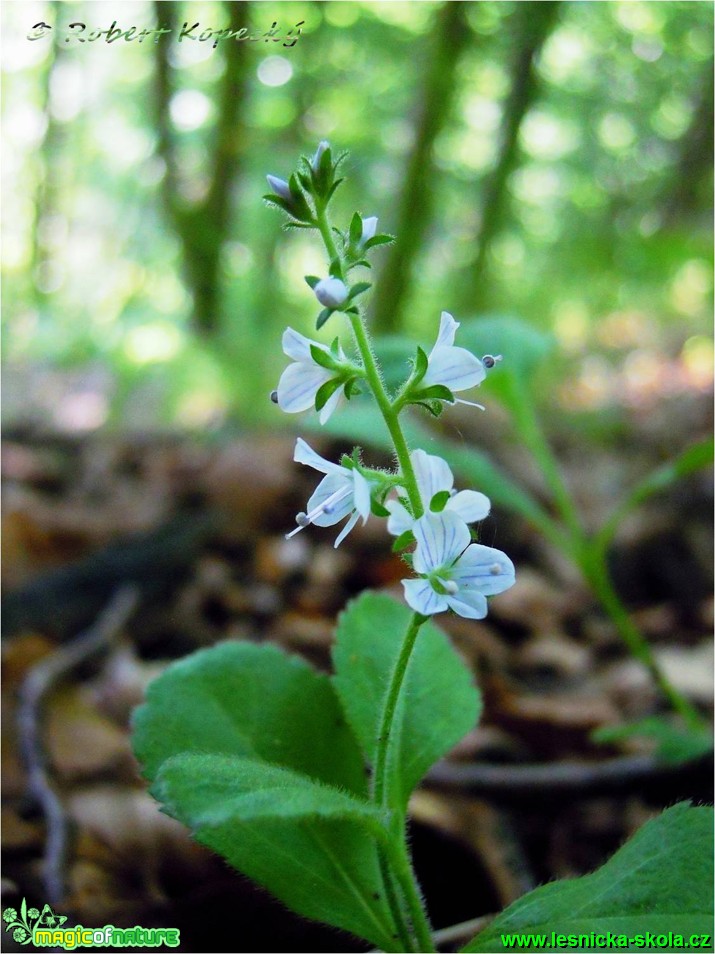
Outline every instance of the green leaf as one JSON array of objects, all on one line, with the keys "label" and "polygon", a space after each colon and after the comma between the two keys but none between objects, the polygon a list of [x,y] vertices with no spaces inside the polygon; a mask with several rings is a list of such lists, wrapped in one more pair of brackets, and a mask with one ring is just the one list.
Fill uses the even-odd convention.
[{"label": "green leaf", "polygon": [[152,793],[172,815],[191,827],[214,827],[229,823],[271,819],[315,820],[319,818],[352,820],[365,825],[380,837],[389,819],[388,815],[366,800],[357,798],[303,775],[281,767],[252,759],[225,755],[186,753],[168,759],[160,768]]},{"label": "green leaf", "polygon": [[350,287],[349,291],[348,300],[352,300],[372,287],[372,284],[368,282],[359,282]]},{"label": "green leaf", "polygon": [[362,219],[359,213],[355,212],[351,220],[349,230],[349,239],[351,244],[357,245],[362,235],[363,224]]},{"label": "green leaf", "polygon": [[591,737],[597,743],[611,743],[639,736],[650,737],[657,742],[657,756],[668,764],[680,764],[702,756],[713,750],[713,738],[706,724],[697,729],[687,729],[673,723],[672,719],[665,716],[651,716],[634,722],[613,726],[604,726],[592,732]]},{"label": "green leaf", "polygon": [[364,248],[366,250],[385,244],[390,244],[395,241],[395,237],[388,234],[379,234],[366,241]]},{"label": "green leaf", "polygon": [[[367,793],[363,762],[329,680],[302,661],[266,644],[224,643],[173,664],[150,686],[146,703],[135,712],[134,748],[148,778],[156,780],[154,792],[166,802],[171,813],[195,826],[198,839],[221,854],[297,912],[347,930],[386,950],[395,950],[392,921],[384,900],[377,850],[366,829],[375,824],[368,810],[354,808]],[[243,782],[235,773],[246,772]]]},{"label": "green leaf", "polygon": [[372,941],[384,950],[395,950],[391,916],[383,899],[381,875],[373,839],[381,830],[381,816],[370,804],[285,769],[252,760],[226,756],[189,754],[170,759],[162,767],[152,792],[165,806],[165,811],[191,827],[198,841],[226,858],[234,867],[264,886],[299,914],[337,926]]},{"label": "green leaf", "polygon": [[324,308],[320,313],[317,319],[316,324],[316,330],[319,330],[326,322],[333,312],[333,310],[329,308]]},{"label": "green leaf", "polygon": [[319,283],[320,279],[319,277],[311,275],[307,275],[309,276],[305,276],[305,280],[311,289],[314,289],[317,284]]},{"label": "green leaf", "polygon": [[414,360],[413,373],[413,386],[419,384],[426,374],[428,367],[428,357],[426,353],[422,348],[418,346]]},{"label": "green leaf", "polygon": [[321,411],[334,392],[342,386],[342,382],[340,378],[336,377],[324,383],[320,387],[316,393],[315,402],[315,411]]},{"label": "green leaf", "polygon": [[371,512],[376,516],[383,518],[387,518],[390,516],[390,512],[383,505],[373,498],[371,501]]},{"label": "green leaf", "polygon": [[506,949],[501,940],[503,934],[524,933],[550,935],[552,930],[562,934],[618,933],[630,936],[674,932],[688,937],[696,932],[713,934],[713,809],[708,807],[693,808],[682,802],[646,824],[604,865],[592,874],[571,880],[547,884],[529,893],[510,906],[464,948],[464,952],[494,952]]},{"label": "green leaf", "polygon": [[[421,628],[409,665],[396,714],[388,755],[388,785],[400,805],[406,805],[409,795],[433,763],[446,754],[476,723],[481,709],[480,700],[470,672],[444,635],[430,622]],[[374,765],[385,690],[413,614],[406,606],[383,594],[368,592],[353,600],[340,616],[333,656],[335,670],[334,683],[348,720],[357,737],[368,762]]]},{"label": "green leaf", "polygon": [[396,553],[415,543],[415,537],[412,530],[406,530],[395,539],[392,546],[392,551]]},{"label": "green leaf", "polygon": [[423,389],[411,392],[411,396],[413,397],[416,403],[420,403],[431,400],[444,400],[454,404],[455,399],[451,390],[443,385],[435,384]]},{"label": "green leaf", "polygon": [[443,511],[451,496],[450,491],[446,490],[437,493],[433,496],[430,502],[430,510],[437,513]]},{"label": "green leaf", "polygon": [[178,753],[193,752],[224,754],[263,759],[358,794],[365,794],[365,783],[362,760],[329,681],[298,658],[287,655],[273,646],[239,642],[228,642],[198,652],[175,663],[150,685],[146,703],[135,711],[133,746],[148,778],[153,779],[162,763]]},{"label": "green leaf", "polygon": [[330,370],[339,370],[342,364],[334,358],[330,351],[327,351],[319,345],[312,343],[310,346],[311,357],[315,363]]}]

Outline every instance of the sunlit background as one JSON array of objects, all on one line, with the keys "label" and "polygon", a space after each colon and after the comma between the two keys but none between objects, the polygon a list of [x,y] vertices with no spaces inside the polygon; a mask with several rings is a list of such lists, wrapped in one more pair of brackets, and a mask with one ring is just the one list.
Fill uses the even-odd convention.
[{"label": "sunlit background", "polygon": [[[64,431],[90,432],[99,428],[219,430],[226,425],[276,424],[278,413],[265,397],[284,366],[279,340],[286,323],[311,334],[318,309],[301,276],[326,271],[314,233],[281,230],[281,216],[262,202],[267,171],[284,177],[323,138],[350,151],[346,180],[333,206],[341,226],[356,208],[399,236],[396,246],[379,252],[372,316],[379,330],[431,340],[442,308],[463,320],[485,313],[516,315],[557,336],[560,370],[543,401],[577,411],[648,410],[667,397],[711,390],[713,357],[711,336],[712,4],[707,2],[405,2],[147,3],[3,3],[3,287],[5,423],[38,423]],[[120,30],[173,24],[174,32],[160,40],[79,43],[77,22],[86,23],[85,36],[116,21]],[[259,40],[211,43],[176,39],[184,21],[210,28],[246,26]],[[281,37],[303,20],[295,46],[260,38],[276,20]],[[53,30],[35,41],[26,36],[39,21]]]}]

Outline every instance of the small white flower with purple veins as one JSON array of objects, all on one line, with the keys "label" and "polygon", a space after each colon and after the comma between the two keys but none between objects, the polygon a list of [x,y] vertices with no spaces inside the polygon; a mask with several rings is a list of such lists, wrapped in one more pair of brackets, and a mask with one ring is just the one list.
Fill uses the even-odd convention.
[{"label": "small white flower with purple veins", "polygon": [[334,546],[338,547],[360,518],[366,523],[371,511],[371,484],[358,470],[342,466],[326,460],[316,453],[302,438],[298,437],[293,460],[307,465],[326,475],[311,496],[307,504],[307,512],[301,512],[296,516],[297,528],[285,535],[287,540],[311,524],[322,527],[333,526],[345,518],[349,518],[337,537]]},{"label": "small white flower with purple veins", "polygon": [[[454,477],[446,461],[435,455],[430,455],[418,448],[410,456],[423,506],[425,512],[431,512],[433,502],[444,512],[455,513],[467,524],[482,520],[489,515],[491,504],[489,498],[479,492],[471,490],[453,491]],[[412,529],[416,520],[399,500],[389,500],[384,504],[390,515],[387,525],[388,532],[396,536]],[[448,499],[434,501],[438,495],[442,497],[449,493]],[[402,491],[402,496],[406,496],[406,492]]]},{"label": "small white flower with purple veins", "polygon": [[[282,344],[284,353],[294,361],[283,372],[280,378],[276,394],[277,403],[282,410],[289,413],[298,413],[314,406],[317,393],[324,383],[336,377],[335,371],[318,364],[314,359],[311,352],[312,345],[329,355],[330,349],[325,345],[312,340],[288,327],[283,335]],[[344,398],[342,386],[338,388],[328,399],[319,414],[320,423],[325,424]],[[338,347],[338,361],[347,361],[342,349]]]},{"label": "small white flower with purple veins", "polygon": [[[420,384],[421,389],[434,385],[443,385],[453,392],[472,388],[480,384],[486,377],[486,372],[482,362],[467,349],[454,346],[455,335],[460,325],[448,312],[442,311],[438,337],[428,357],[428,368]],[[457,403],[472,404],[474,403],[457,399]]]},{"label": "small white flower with purple veins", "polygon": [[467,526],[458,515],[448,512],[428,513],[415,522],[412,529],[417,542],[413,557],[413,568],[421,578],[402,580],[406,601],[414,611],[425,617],[450,609],[464,618],[481,619],[487,615],[487,597],[504,592],[515,583],[515,571],[511,560],[500,550],[470,542],[471,536]]}]

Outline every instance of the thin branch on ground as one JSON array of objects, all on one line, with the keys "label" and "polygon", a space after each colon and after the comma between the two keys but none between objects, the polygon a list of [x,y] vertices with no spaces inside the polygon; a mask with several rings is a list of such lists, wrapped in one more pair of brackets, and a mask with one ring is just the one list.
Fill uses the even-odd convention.
[{"label": "thin branch on ground", "polygon": [[65,870],[68,836],[67,818],[62,802],[53,786],[43,739],[43,715],[45,702],[49,694],[67,674],[111,643],[136,608],[139,600],[139,588],[128,584],[119,589],[94,624],[69,643],[63,645],[30,669],[20,688],[17,720],[20,752],[26,767],[28,793],[41,809],[46,825],[44,861],[44,874],[45,898],[52,905],[61,903],[64,897]]}]

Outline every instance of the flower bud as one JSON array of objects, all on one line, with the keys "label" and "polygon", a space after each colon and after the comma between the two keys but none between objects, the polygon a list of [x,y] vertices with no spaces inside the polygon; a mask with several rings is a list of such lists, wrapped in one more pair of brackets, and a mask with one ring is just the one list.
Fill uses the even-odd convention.
[{"label": "flower bud", "polygon": [[339,307],[347,300],[348,294],[348,289],[344,283],[339,279],[331,277],[322,280],[316,284],[313,290],[319,303],[328,308],[334,309]]},{"label": "flower bud", "polygon": [[316,152],[311,160],[311,167],[316,174],[319,170],[321,158],[326,149],[328,149],[330,144],[327,141],[323,140],[319,142]]},{"label": "flower bud", "polygon": [[376,233],[378,218],[376,217],[370,217],[363,219],[362,228],[362,233],[360,241],[360,244],[363,245],[372,238],[373,238]]},{"label": "flower bud", "polygon": [[267,175],[267,180],[270,187],[275,194],[286,201],[291,202],[293,198],[288,184],[285,180],[271,175]]}]

